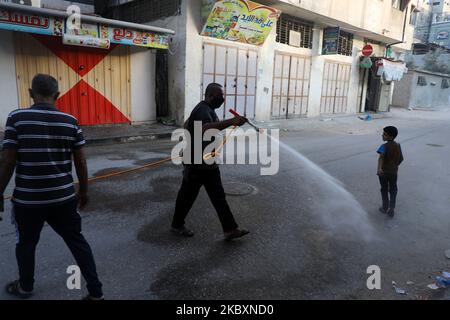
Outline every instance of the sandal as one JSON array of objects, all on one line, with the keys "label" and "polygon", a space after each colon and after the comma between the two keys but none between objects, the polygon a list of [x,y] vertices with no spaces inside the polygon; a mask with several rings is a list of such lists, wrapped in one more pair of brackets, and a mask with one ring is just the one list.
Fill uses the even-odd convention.
[{"label": "sandal", "polygon": [[31,297],[33,293],[31,292],[27,292],[22,289],[21,289],[19,280],[15,280],[15,281],[8,283],[5,288],[6,292],[11,295],[18,297],[22,299],[27,299]]}]

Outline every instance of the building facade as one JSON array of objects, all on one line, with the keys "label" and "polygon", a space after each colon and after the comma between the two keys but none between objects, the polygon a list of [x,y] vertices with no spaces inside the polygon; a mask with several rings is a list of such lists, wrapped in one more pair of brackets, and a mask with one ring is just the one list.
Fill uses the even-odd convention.
[{"label": "building facade", "polygon": [[[56,105],[59,109],[77,117],[81,125],[95,125],[126,124],[157,121],[157,113],[155,85],[157,50],[164,50],[172,30],[158,30],[155,34],[149,26],[127,24],[114,20],[103,20],[96,22],[99,17],[94,16],[94,1],[84,0],[78,2],[70,1],[41,0],[18,5],[11,1],[0,1],[0,92],[3,97],[0,101],[0,122],[3,127],[9,114],[13,109],[29,107],[32,103],[28,93],[33,76],[38,73],[50,74],[58,79],[61,93]],[[71,31],[68,25],[69,18],[63,16],[70,5],[76,5],[80,10],[82,26],[80,30]],[[74,46],[72,41],[81,41],[85,41],[95,45]],[[84,17],[90,17],[93,21],[88,23]]]},{"label": "building facade", "polygon": [[[280,119],[336,114],[349,114],[367,111],[386,111],[391,101],[393,89],[393,82],[385,80],[378,67],[383,60],[378,58],[388,57],[392,60],[401,60],[406,50],[411,48],[414,26],[410,23],[411,13],[410,1],[348,0],[273,1],[261,0],[257,3],[281,10],[281,16],[262,46],[249,45],[200,35],[215,2],[206,0],[181,0],[179,15],[151,21],[155,25],[176,30],[169,52],[169,97],[172,116],[180,125],[198,102],[202,99],[205,86],[212,81],[224,85],[226,96],[225,106],[217,112],[221,118],[231,117],[227,109],[234,108],[245,116],[259,120]],[[340,27],[338,47],[336,54],[323,54],[324,30]],[[373,69],[360,69],[361,51],[367,43],[373,46]],[[289,38],[292,33],[301,38],[296,41]],[[400,70],[405,66],[399,63]]]},{"label": "building facade", "polygon": [[438,0],[434,1],[422,0],[417,0],[413,5],[413,20],[415,25],[414,40],[415,43],[424,44],[433,44],[445,48],[450,49],[450,1],[446,0]]},{"label": "building facade", "polygon": [[[75,115],[81,115],[76,106],[81,100],[86,120],[82,124],[131,123],[156,120],[159,116],[167,116],[182,124],[196,104],[202,99],[206,84],[216,81],[224,86],[226,97],[225,105],[217,112],[221,119],[232,116],[226,111],[231,108],[250,118],[258,120],[280,119],[350,114],[367,111],[387,111],[392,99],[394,83],[404,71],[403,57],[413,41],[412,4],[407,0],[287,0],[283,1],[261,0],[256,2],[282,12],[263,42],[254,40],[250,43],[203,35],[205,24],[216,3],[212,0],[108,0],[95,2],[95,8],[84,1],[85,10],[93,9],[104,17],[120,21],[136,22],[173,31],[167,50],[144,49],[134,46],[112,45],[110,49],[92,56],[84,51],[55,48],[51,41],[32,35],[0,30],[1,47],[0,51],[1,91],[18,93],[0,102],[0,116],[4,118],[14,106],[27,107],[26,89],[31,75],[38,71],[56,73],[62,83],[64,94],[60,105]],[[370,59],[361,66],[362,50],[369,43],[373,50]],[[226,0],[253,9],[259,5],[243,0]],[[87,111],[102,105],[103,111]],[[211,25],[209,30],[224,27],[219,25]],[[48,64],[55,59],[61,66]],[[250,10],[247,19],[254,17]]]}]

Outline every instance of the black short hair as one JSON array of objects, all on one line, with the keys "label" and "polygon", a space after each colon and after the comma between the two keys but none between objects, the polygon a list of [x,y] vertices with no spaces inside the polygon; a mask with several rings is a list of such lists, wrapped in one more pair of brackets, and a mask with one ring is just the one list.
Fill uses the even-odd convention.
[{"label": "black short hair", "polygon": [[38,74],[33,78],[32,83],[31,89],[33,93],[33,94],[38,95],[44,97],[52,97],[56,94],[58,93],[59,89],[57,80],[53,77],[49,75],[42,74]]},{"label": "black short hair", "polygon": [[205,91],[205,97],[209,97],[210,96],[218,89],[222,89],[222,85],[217,83],[210,83],[207,87]]},{"label": "black short hair", "polygon": [[398,135],[398,129],[396,127],[392,126],[388,126],[384,128],[383,131],[387,134],[395,139]]}]

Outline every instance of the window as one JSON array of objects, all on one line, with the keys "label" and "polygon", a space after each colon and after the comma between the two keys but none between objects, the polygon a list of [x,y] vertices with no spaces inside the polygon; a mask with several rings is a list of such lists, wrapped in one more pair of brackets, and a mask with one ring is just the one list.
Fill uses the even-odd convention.
[{"label": "window", "polygon": [[313,33],[313,22],[306,21],[283,14],[282,14],[277,24],[277,36],[276,41],[285,44],[290,45],[290,31],[294,31],[300,33],[300,47],[312,49]]},{"label": "window", "polygon": [[446,89],[450,88],[450,80],[448,79],[442,79],[441,89],[442,87],[442,89]]},{"label": "window", "polygon": [[423,76],[419,76],[418,79],[417,85],[420,86],[427,86],[427,82],[425,77]]},{"label": "window", "polygon": [[353,56],[353,34],[345,32],[341,30],[340,33],[338,43],[338,54],[349,56]]}]

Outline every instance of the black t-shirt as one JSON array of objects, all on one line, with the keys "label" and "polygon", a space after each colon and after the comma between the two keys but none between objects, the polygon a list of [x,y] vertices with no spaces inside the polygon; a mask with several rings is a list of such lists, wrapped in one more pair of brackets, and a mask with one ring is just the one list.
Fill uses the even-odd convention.
[{"label": "black t-shirt", "polygon": [[[194,164],[194,123],[197,121],[201,122],[202,126],[207,123],[220,122],[213,108],[208,105],[205,101],[202,101],[194,108],[187,122],[186,128],[189,132],[191,137],[191,145],[189,146],[191,150],[191,164],[185,164],[186,166],[197,169],[204,170],[209,170],[218,168],[216,163],[209,165],[202,160],[202,164]],[[203,136],[201,133],[202,147],[202,155],[203,155],[205,148],[213,142],[214,138],[210,141],[203,141]]]}]

